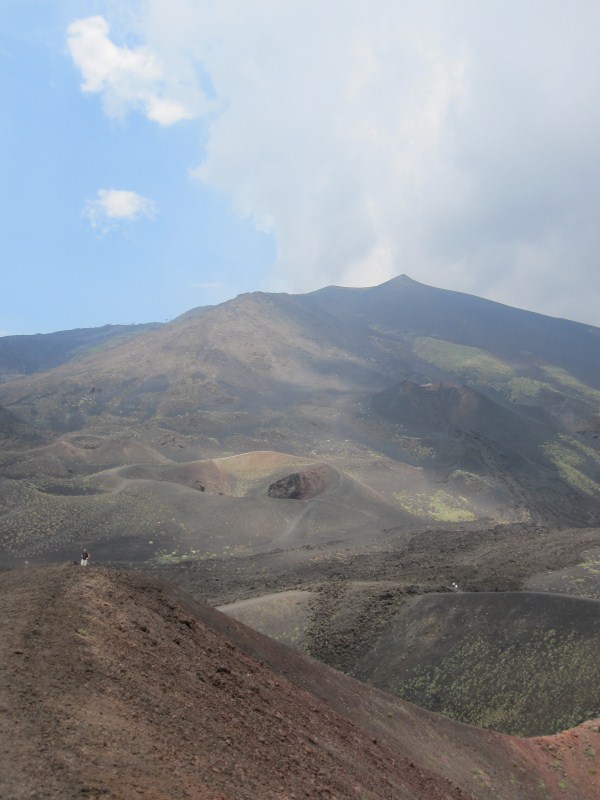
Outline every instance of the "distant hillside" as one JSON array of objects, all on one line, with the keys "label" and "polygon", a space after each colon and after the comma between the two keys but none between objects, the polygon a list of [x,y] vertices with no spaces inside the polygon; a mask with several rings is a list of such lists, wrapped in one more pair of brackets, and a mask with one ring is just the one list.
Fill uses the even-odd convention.
[{"label": "distant hillside", "polygon": [[25,422],[17,416],[0,405],[0,444],[5,448],[20,448],[24,446],[39,445],[47,442],[51,439],[41,431],[32,425]]},{"label": "distant hillside", "polygon": [[[48,371],[23,376],[0,385],[0,403],[27,426],[54,439],[24,452],[6,447],[0,454],[0,479],[27,481],[25,502],[0,522],[0,545],[10,560],[62,551],[84,530],[94,531],[116,560],[190,559],[249,553],[248,538],[263,530],[262,547],[302,547],[336,541],[342,546],[373,546],[384,530],[429,526],[526,523],[557,525],[595,525],[600,519],[600,329],[535,314],[462,294],[431,288],[401,276],[378,287],[355,289],[331,287],[305,295],[251,293],[214,307],[196,309],[165,325],[129,330],[121,336],[87,332],[85,345],[70,346],[71,359]],[[259,458],[247,462],[246,484],[256,488],[233,498],[223,487],[215,495],[181,483],[180,475],[194,473],[198,463],[275,451],[303,464],[324,464],[336,476],[326,493],[314,495],[302,488],[307,479],[300,465],[278,473],[267,486],[257,483]],[[139,471],[138,465],[182,465],[182,470]],[[208,526],[212,532],[202,544],[193,544]]]},{"label": "distant hillside", "polygon": [[16,375],[23,375],[48,370],[79,356],[101,349],[111,343],[122,341],[138,334],[159,327],[161,323],[150,323],[137,325],[108,325],[98,328],[89,328],[63,331],[46,334],[8,336],[0,337],[0,382]]},{"label": "distant hillside", "polygon": [[407,335],[418,340],[422,337],[451,342],[456,346],[470,346],[491,354],[517,368],[527,366],[541,368],[546,364],[560,367],[592,387],[600,389],[600,328],[530,312],[462,293],[427,286],[402,275],[378,286],[364,289],[329,287],[299,297],[299,303],[326,313],[337,320],[338,324],[357,330],[359,325],[389,341],[402,339]]}]

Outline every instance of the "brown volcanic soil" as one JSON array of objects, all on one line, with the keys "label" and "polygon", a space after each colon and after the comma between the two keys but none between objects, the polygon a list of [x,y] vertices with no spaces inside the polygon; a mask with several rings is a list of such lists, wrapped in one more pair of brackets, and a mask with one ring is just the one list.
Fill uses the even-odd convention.
[{"label": "brown volcanic soil", "polygon": [[599,787],[594,750],[598,745],[598,727],[590,724],[562,736],[526,741],[469,728],[397,701],[276,644],[178,592],[138,574],[69,566],[6,572],[0,576],[0,662],[3,668],[0,686],[1,798],[74,798],[235,800],[314,798],[407,799],[496,798],[528,800],[566,796],[583,800],[597,797]]},{"label": "brown volcanic soil", "polygon": [[221,800],[228,798],[417,798],[459,798],[468,796],[446,781],[397,759],[394,751],[331,710],[322,702],[277,676],[167,597],[167,592],[136,575],[64,566],[2,575],[2,618],[6,629],[2,637],[2,660],[6,671],[2,687],[3,757],[1,788],[3,798],[86,797]]}]

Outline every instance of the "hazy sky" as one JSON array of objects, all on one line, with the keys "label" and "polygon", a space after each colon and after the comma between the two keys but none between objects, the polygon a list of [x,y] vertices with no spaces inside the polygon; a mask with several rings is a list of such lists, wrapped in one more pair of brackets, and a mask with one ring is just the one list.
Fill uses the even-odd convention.
[{"label": "hazy sky", "polygon": [[432,285],[472,293],[520,307],[600,325],[600,47],[600,4],[585,0],[217,0],[0,0],[0,76],[1,254],[0,332],[12,334],[169,319],[196,305],[214,304],[248,290],[305,292],[329,284],[368,286],[402,273]]}]

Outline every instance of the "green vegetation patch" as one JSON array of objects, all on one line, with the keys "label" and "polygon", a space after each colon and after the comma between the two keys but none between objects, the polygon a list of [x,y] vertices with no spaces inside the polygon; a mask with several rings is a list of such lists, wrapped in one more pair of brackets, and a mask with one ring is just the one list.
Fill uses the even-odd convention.
[{"label": "green vegetation patch", "polygon": [[393,496],[397,503],[405,510],[414,515],[438,521],[453,522],[463,522],[475,520],[476,516],[470,508],[469,501],[464,497],[451,494],[443,490],[438,490],[431,494],[412,492],[395,492]]},{"label": "green vegetation patch", "polygon": [[412,702],[466,723],[511,734],[529,736],[555,733],[594,718],[600,713],[600,662],[597,656],[600,639],[600,613],[596,602],[547,595],[494,593],[474,595],[461,594],[421,597],[404,608],[384,632],[374,648],[359,663],[353,675]]},{"label": "green vegetation patch", "polygon": [[493,384],[510,380],[514,375],[513,369],[501,360],[478,348],[427,337],[421,337],[414,340],[413,345],[414,353],[429,363],[455,375],[466,382]]},{"label": "green vegetation patch", "polygon": [[449,478],[451,481],[472,491],[483,493],[491,490],[491,485],[487,479],[475,473],[460,469],[458,469],[449,474]]},{"label": "green vegetation patch", "polygon": [[587,459],[591,459],[599,463],[599,456],[595,451],[569,436],[559,434],[555,440],[540,445],[544,454],[556,467],[562,479],[575,488],[589,495],[595,495],[600,492],[600,485],[583,472],[581,467],[585,467]]},{"label": "green vegetation patch", "polygon": [[521,376],[517,376],[509,380],[501,389],[502,393],[509,399],[515,402],[525,401],[534,399],[545,393],[551,393],[557,396],[563,394],[550,384],[541,381]]},{"label": "green vegetation patch", "polygon": [[594,559],[587,561],[578,565],[582,568],[587,572],[592,575],[600,575],[600,559]]},{"label": "green vegetation patch", "polygon": [[396,440],[406,453],[419,463],[436,459],[436,452],[434,448],[429,445],[423,443],[423,440],[415,437],[401,436],[396,438]]},{"label": "green vegetation patch", "polygon": [[211,551],[206,549],[199,549],[182,545],[170,551],[162,551],[153,559],[153,563],[160,565],[168,565],[179,564],[188,561],[205,561],[236,556],[246,554],[246,551],[243,545],[236,546],[232,546],[228,544],[221,544],[213,540],[210,542],[215,549]]},{"label": "green vegetation patch", "polygon": [[600,391],[599,391],[588,386],[571,375],[563,369],[555,366],[550,366],[546,365],[541,367],[542,371],[549,377],[561,385],[573,391],[600,406]]}]

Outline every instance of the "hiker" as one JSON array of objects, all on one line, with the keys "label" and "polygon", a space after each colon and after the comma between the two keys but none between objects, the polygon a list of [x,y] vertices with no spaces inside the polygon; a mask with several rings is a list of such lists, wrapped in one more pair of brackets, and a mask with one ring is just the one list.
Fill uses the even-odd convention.
[{"label": "hiker", "polygon": [[83,567],[87,566],[90,555],[86,548],[84,548],[81,552],[81,566]]}]

